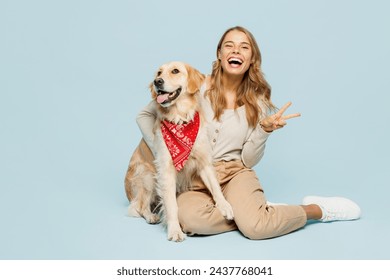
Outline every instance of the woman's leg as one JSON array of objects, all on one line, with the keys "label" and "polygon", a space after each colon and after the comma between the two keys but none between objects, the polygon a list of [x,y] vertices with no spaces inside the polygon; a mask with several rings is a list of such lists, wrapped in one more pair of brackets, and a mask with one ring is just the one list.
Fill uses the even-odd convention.
[{"label": "woman's leg", "polygon": [[195,234],[207,235],[220,233],[230,231],[237,229],[234,221],[226,220],[221,213],[215,206],[215,204],[209,193],[205,191],[190,191],[182,193],[178,196],[177,201],[179,209],[179,221],[182,228],[185,233],[190,235]]},{"label": "woman's leg", "polygon": [[330,198],[318,197],[306,197],[302,205],[267,205],[265,196],[259,181],[254,171],[243,166],[240,161],[216,163],[217,175],[224,195],[233,208],[235,222],[226,220],[215,206],[213,199],[207,190],[200,181],[195,182],[195,191],[186,192],[178,196],[179,220],[184,232],[188,234],[215,234],[238,229],[247,237],[251,239],[262,239],[275,237],[289,233],[304,226],[308,219],[312,219],[326,221],[359,219],[361,212],[359,206],[349,199],[337,197]]},{"label": "woman's leg", "polygon": [[311,205],[301,205],[301,206],[304,210],[306,214],[307,218],[307,220],[317,220],[321,219],[322,215],[322,211],[320,207],[318,205],[314,204],[309,204]]},{"label": "woman's leg", "polygon": [[306,214],[303,208],[299,206],[270,206],[266,205],[266,200],[259,181],[256,176],[254,171],[243,166],[240,161],[234,161],[230,162],[220,162],[216,164],[217,175],[224,194],[229,203],[232,205],[235,217],[235,222],[226,220],[215,206],[210,194],[199,181],[194,182],[196,191],[191,191],[180,194],[177,199],[179,208],[179,220],[183,230],[188,234],[215,234],[234,230],[238,228],[246,237],[253,239],[260,239],[273,237],[285,234],[295,230],[305,225],[306,221]]},{"label": "woman's leg", "polygon": [[259,181],[254,171],[250,169],[243,167],[242,171],[229,181],[224,188],[226,199],[229,201],[233,208],[235,218],[235,222],[239,230],[247,237],[251,239],[265,239],[280,236],[296,230],[304,226],[307,221],[307,216],[305,211],[302,206],[284,205],[270,206],[266,204],[266,199]]}]

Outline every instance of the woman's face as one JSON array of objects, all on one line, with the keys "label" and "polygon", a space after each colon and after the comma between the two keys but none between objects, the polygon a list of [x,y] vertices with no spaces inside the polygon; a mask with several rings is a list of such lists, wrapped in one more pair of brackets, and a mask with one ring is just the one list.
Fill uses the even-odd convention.
[{"label": "woman's face", "polygon": [[236,30],[232,30],[226,35],[218,52],[218,58],[220,59],[222,68],[225,73],[232,75],[244,75],[249,68],[252,62],[252,48],[246,34],[240,31]]}]

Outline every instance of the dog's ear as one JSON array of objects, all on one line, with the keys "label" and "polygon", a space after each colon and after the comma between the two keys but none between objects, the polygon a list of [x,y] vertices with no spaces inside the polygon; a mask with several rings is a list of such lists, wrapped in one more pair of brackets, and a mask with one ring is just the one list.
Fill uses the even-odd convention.
[{"label": "dog's ear", "polygon": [[157,94],[155,90],[155,88],[153,82],[151,82],[149,86],[149,87],[153,101],[155,98],[156,100]]},{"label": "dog's ear", "polygon": [[196,69],[190,66],[191,65],[186,65],[186,67],[188,75],[188,80],[187,91],[192,94],[193,94],[199,91],[204,81],[205,77],[205,76]]}]

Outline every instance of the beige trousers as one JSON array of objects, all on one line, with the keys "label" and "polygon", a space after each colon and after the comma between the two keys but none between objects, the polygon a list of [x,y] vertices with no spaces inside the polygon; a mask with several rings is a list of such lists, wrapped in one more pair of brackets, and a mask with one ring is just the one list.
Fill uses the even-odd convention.
[{"label": "beige trousers", "polygon": [[234,212],[234,221],[230,221],[226,220],[215,206],[212,197],[200,179],[195,179],[193,190],[178,195],[179,219],[183,231],[190,235],[196,234],[205,235],[221,233],[238,229],[246,237],[252,239],[265,239],[280,236],[291,232],[304,226],[307,221],[306,214],[302,207],[290,205],[286,206],[270,206],[266,205],[266,199],[262,188],[258,178],[253,170],[245,167],[241,161],[222,161],[215,164],[218,179],[225,197],[232,207]]}]

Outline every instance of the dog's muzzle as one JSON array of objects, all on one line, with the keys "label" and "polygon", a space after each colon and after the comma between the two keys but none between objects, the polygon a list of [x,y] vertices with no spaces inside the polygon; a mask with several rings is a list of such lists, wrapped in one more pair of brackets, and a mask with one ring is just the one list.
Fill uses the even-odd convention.
[{"label": "dog's muzzle", "polygon": [[180,94],[182,90],[182,88],[180,87],[174,91],[170,92],[164,91],[164,80],[160,78],[154,81],[155,89],[157,93],[156,102],[163,106],[166,105],[167,105],[174,100],[179,97]]},{"label": "dog's muzzle", "polygon": [[172,92],[167,92],[160,90],[156,93],[158,93],[156,100],[160,105],[164,105],[169,103],[178,98],[181,92],[182,88],[180,86],[178,89]]}]

